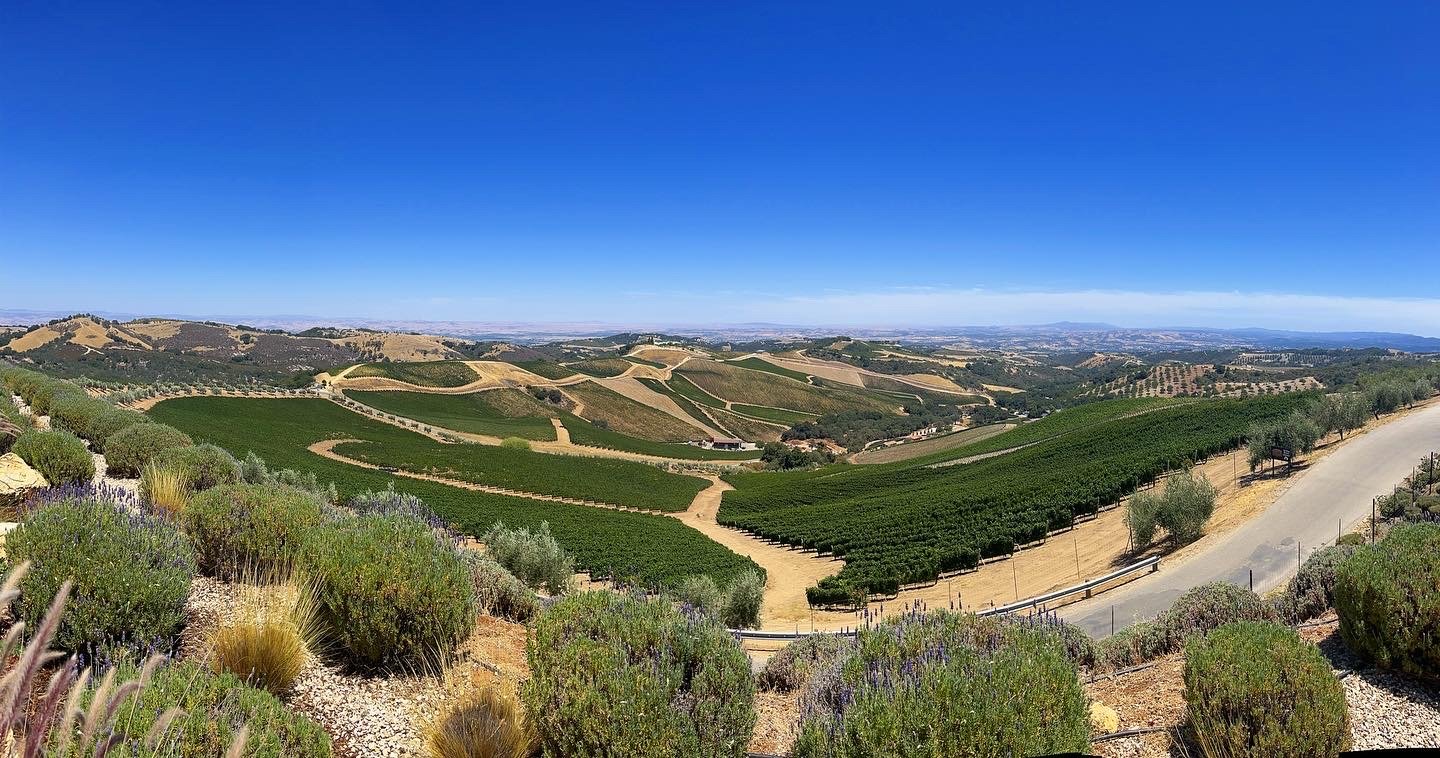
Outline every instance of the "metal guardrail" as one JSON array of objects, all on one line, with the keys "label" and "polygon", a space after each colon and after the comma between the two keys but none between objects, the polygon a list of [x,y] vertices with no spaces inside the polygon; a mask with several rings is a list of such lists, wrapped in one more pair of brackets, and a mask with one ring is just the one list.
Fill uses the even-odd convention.
[{"label": "metal guardrail", "polygon": [[[1029,608],[1037,608],[1051,602],[1083,592],[1089,598],[1094,589],[1115,580],[1143,570],[1158,571],[1160,557],[1150,557],[1101,576],[1076,585],[1047,593],[1002,606],[986,608],[976,612],[977,616],[1005,615]],[[757,640],[793,640],[824,632],[795,632],[731,629],[731,633],[742,639]],[[857,632],[851,628],[837,632],[827,632],[844,636],[854,636]]]}]

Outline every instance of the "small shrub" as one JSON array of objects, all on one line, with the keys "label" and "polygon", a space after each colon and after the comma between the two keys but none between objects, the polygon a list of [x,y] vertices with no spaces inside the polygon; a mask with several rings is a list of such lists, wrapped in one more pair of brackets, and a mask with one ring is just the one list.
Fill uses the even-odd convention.
[{"label": "small shrub", "polygon": [[1126,503],[1126,521],[1137,550],[1142,549],[1153,541],[1157,525],[1156,517],[1160,508],[1161,500],[1160,496],[1152,491],[1136,492]]},{"label": "small shrub", "polygon": [[161,452],[152,459],[150,464],[172,469],[180,473],[189,488],[196,493],[224,484],[233,484],[239,481],[240,463],[227,451],[211,443],[170,449]]},{"label": "small shrub", "polygon": [[1335,756],[1349,747],[1349,730],[1347,706],[1342,687],[1318,649],[1300,639],[1293,630],[1269,623],[1242,622],[1223,626],[1203,638],[1196,638],[1186,647],[1184,677],[1189,730],[1206,758],[1227,758],[1259,755],[1276,758],[1307,758],[1311,756]]},{"label": "small shrub", "polygon": [[94,416],[90,421],[86,430],[86,437],[97,451],[104,452],[105,441],[111,436],[122,429],[139,424],[151,423],[150,419],[141,413],[126,409],[107,405],[107,408]]},{"label": "small shrub", "polygon": [[1357,533],[1347,533],[1337,540],[1337,546],[1358,546],[1367,544],[1368,540],[1364,535]]},{"label": "small shrub", "polygon": [[[116,734],[127,748],[117,753],[136,758],[167,758],[171,756],[223,756],[242,730],[247,731],[242,754],[248,758],[327,758],[332,755],[330,738],[316,722],[286,707],[279,699],[260,689],[250,687],[229,673],[214,674],[194,662],[176,662],[158,667],[134,701],[121,709],[121,718],[116,721]],[[148,738],[152,725],[172,708],[180,711],[152,744]],[[122,677],[134,677],[137,672],[131,664],[122,664],[116,669]]]},{"label": "small shrub", "polygon": [[764,579],[754,569],[747,569],[733,579],[725,594],[719,615],[721,623],[730,628],[742,629],[758,626],[764,591]]},{"label": "small shrub", "polygon": [[603,754],[641,758],[681,756],[743,756],[755,725],[754,690],[748,659],[734,638],[715,622],[686,616],[666,602],[648,601],[605,591],[569,595],[539,617],[526,650],[532,677],[522,685],[522,697],[543,749],[550,755]]},{"label": "small shrub", "polygon": [[469,569],[477,610],[495,616],[518,622],[525,622],[536,616],[540,609],[539,601],[535,594],[522,582],[502,566],[487,556],[466,549],[461,555]]},{"label": "small shrub", "polygon": [[527,758],[534,753],[536,745],[535,737],[515,701],[492,687],[483,689],[471,697],[450,705],[427,731],[424,748],[425,758]]},{"label": "small shrub", "polygon": [[1240,621],[1273,621],[1273,612],[1258,595],[1248,589],[1223,582],[1215,582],[1193,588],[1180,596],[1158,620],[1167,638],[1166,652],[1177,652],[1192,637],[1201,636],[1225,624]]},{"label": "small shrub", "polygon": [[216,487],[194,496],[182,514],[181,524],[197,546],[201,570],[230,582],[255,572],[263,574],[282,573],[294,563],[307,534],[325,521],[320,502],[308,492],[283,485],[232,484]]},{"label": "small shrub", "polygon": [[711,615],[715,614],[722,604],[724,597],[714,580],[709,575],[691,575],[683,578],[672,591],[672,595],[676,601],[690,606],[700,613]]},{"label": "small shrub", "polygon": [[354,496],[348,503],[351,509],[360,515],[403,516],[412,518],[428,524],[437,529],[448,531],[448,527],[443,520],[430,509],[421,498],[412,494],[396,491],[392,481],[386,490],[368,491]]},{"label": "small shrub", "polygon": [[1291,580],[1282,594],[1275,598],[1273,605],[1279,618],[1290,623],[1299,623],[1321,615],[1334,606],[1334,591],[1338,566],[1356,551],[1354,546],[1342,544],[1325,548],[1316,552],[1309,557]]},{"label": "small shrub", "polygon": [[1359,548],[1336,568],[1335,606],[1340,619],[1340,633],[1349,648],[1381,666],[1420,676],[1435,677],[1440,670],[1440,638],[1435,631],[1440,625],[1440,524],[1404,524],[1397,527],[1379,544]]},{"label": "small shrub", "polygon": [[303,561],[308,577],[315,583],[317,616],[328,638],[349,654],[353,663],[364,668],[406,667],[411,669],[443,664],[474,626],[475,602],[469,567],[449,545],[441,541],[427,524],[404,517],[357,516],[312,530],[304,544]]},{"label": "small shrub", "polygon": [[495,560],[531,588],[544,588],[550,595],[559,595],[569,590],[573,583],[575,561],[560,546],[550,533],[548,523],[542,522],[534,532],[524,527],[508,529],[501,523],[496,523],[483,539],[488,554]]},{"label": "small shrub", "polygon": [[771,656],[757,677],[757,684],[760,690],[786,693],[793,692],[804,686],[815,672],[836,660],[850,653],[854,648],[853,640],[833,634],[812,634],[787,645]]},{"label": "small shrub", "polygon": [[513,450],[530,450],[531,446],[528,440],[518,437],[506,437],[500,442],[500,447]]},{"label": "small shrub", "polygon": [[53,427],[65,429],[85,439],[97,441],[92,432],[92,421],[96,419],[103,413],[114,408],[109,403],[80,392],[72,392],[56,396],[51,402],[49,413]]},{"label": "small shrub", "polygon": [[1140,622],[1132,625],[1097,643],[1096,648],[1096,663],[1098,667],[1106,669],[1118,669],[1135,665],[1171,653],[1169,636],[1163,626],[1155,622]]},{"label": "small shrub", "polygon": [[1088,705],[1075,669],[1057,635],[1030,625],[944,612],[926,614],[914,613],[859,632],[854,653],[815,675],[806,690],[802,729],[792,754],[797,757],[846,758],[879,755],[952,755],[985,756],[1039,755],[1086,750],[1089,746]]},{"label": "small shrub", "polygon": [[166,450],[193,445],[189,436],[171,426],[153,423],[147,423],[126,427],[112,434],[105,442],[107,466],[111,475],[136,478],[153,457]]},{"label": "small shrub", "polygon": [[11,450],[43,475],[51,485],[58,485],[88,482],[95,476],[94,458],[81,440],[70,432],[58,431],[31,430],[22,433]]},{"label": "small shrub", "polygon": [[73,580],[75,588],[55,639],[58,648],[85,653],[120,651],[171,650],[184,622],[184,607],[195,571],[194,553],[186,538],[171,526],[156,519],[122,512],[119,504],[91,497],[45,502],[7,536],[5,548],[10,562],[32,561],[33,567],[23,582],[17,615],[33,629],[64,581]]},{"label": "small shrub", "polygon": [[288,579],[273,586],[244,586],[234,618],[218,627],[211,637],[212,663],[217,672],[228,672],[251,686],[279,695],[289,692],[313,652],[319,648],[321,636],[316,620],[313,588],[302,582]]}]

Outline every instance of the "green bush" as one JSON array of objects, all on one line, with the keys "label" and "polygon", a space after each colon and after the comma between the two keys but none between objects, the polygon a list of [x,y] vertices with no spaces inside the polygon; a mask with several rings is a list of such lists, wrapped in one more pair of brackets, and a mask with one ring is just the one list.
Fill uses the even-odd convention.
[{"label": "green bush", "polygon": [[1337,568],[1334,596],[1342,638],[1351,649],[1381,666],[1416,675],[1435,677],[1440,670],[1440,636],[1435,632],[1440,626],[1440,524],[1406,524],[1398,526],[1379,544],[1360,548]]},{"label": "green bush", "polygon": [[724,597],[716,582],[709,575],[691,575],[683,578],[671,592],[672,598],[677,602],[691,606],[697,612],[708,615],[716,613],[723,603]]},{"label": "green bush", "polygon": [[95,474],[94,458],[81,440],[70,432],[58,431],[29,430],[23,433],[13,446],[12,451],[43,475],[51,485],[58,485],[89,482]]},{"label": "green bush", "polygon": [[152,458],[151,464],[180,472],[192,492],[200,492],[224,484],[233,484],[239,481],[240,463],[227,451],[210,443],[164,450]]},{"label": "green bush", "polygon": [[452,547],[440,540],[428,524],[406,517],[358,516],[313,529],[304,544],[302,564],[316,588],[317,615],[331,640],[348,653],[352,663],[363,668],[423,668],[444,663],[472,629],[476,615],[471,569]]},{"label": "green bush", "polygon": [[804,695],[807,711],[793,754],[797,758],[824,756],[834,758],[885,755],[942,756],[1018,756],[1088,750],[1089,743],[1088,705],[1075,669],[1057,635],[1030,625],[944,612],[911,615],[860,631],[854,653],[813,678]]},{"label": "green bush", "polygon": [[[215,674],[192,661],[166,663],[157,669],[135,699],[123,705],[115,726],[122,748],[112,750],[112,754],[136,758],[162,758],[172,756],[223,756],[241,728],[249,727],[243,755],[254,758],[328,758],[332,753],[329,735],[311,719],[286,707],[283,702],[265,691],[248,686],[230,673]],[[147,745],[147,734],[163,713],[175,707],[181,711],[159,740]],[[123,662],[117,669],[116,682],[137,678],[138,672],[133,664]]]},{"label": "green bush", "polygon": [[124,512],[122,505],[93,497],[44,503],[7,536],[5,548],[9,562],[31,561],[32,567],[21,586],[18,615],[33,629],[64,581],[73,578],[75,585],[55,643],[61,649],[88,653],[173,648],[184,621],[184,607],[196,568],[192,546],[179,531],[156,519]]},{"label": "green bush", "polygon": [[1276,617],[1276,610],[1250,590],[1223,582],[1216,582],[1193,588],[1180,596],[1171,607],[1153,621],[1135,624],[1098,643],[1094,650],[1096,665],[1105,668],[1121,668],[1145,662],[1160,656],[1180,651],[1188,640],[1226,624],[1238,621],[1270,621]]},{"label": "green bush", "polygon": [[1363,534],[1357,533],[1347,533],[1337,540],[1337,545],[1342,546],[1358,546],[1368,544],[1368,540]]},{"label": "green bush", "polygon": [[325,520],[320,501],[307,491],[282,485],[229,484],[221,485],[195,495],[180,516],[181,525],[194,542],[199,556],[199,566],[207,574],[231,581],[255,574],[266,576],[281,574],[298,560],[298,553],[309,532],[320,526]]},{"label": "green bush", "polygon": [[500,447],[513,450],[530,450],[531,446],[529,441],[523,438],[517,437],[506,437],[500,442]]},{"label": "green bush", "polygon": [[106,439],[104,446],[108,471],[115,476],[137,478],[146,465],[157,455],[166,450],[191,446],[193,442],[190,437],[177,429],[164,424],[146,423],[122,428]]},{"label": "green bush", "polygon": [[570,588],[575,573],[574,559],[564,551],[550,533],[548,523],[542,522],[535,532],[526,527],[508,528],[497,522],[482,539],[486,546],[487,554],[531,588],[543,588],[552,595],[562,594]]},{"label": "green bush", "polygon": [[1310,556],[1291,580],[1283,593],[1275,598],[1272,603],[1278,618],[1290,623],[1299,623],[1321,615],[1334,606],[1334,592],[1338,566],[1355,552],[1356,546],[1341,544],[1317,551]]},{"label": "green bush", "polygon": [[1171,652],[1169,638],[1164,628],[1157,622],[1152,621],[1133,624],[1096,643],[1096,666],[1105,669],[1118,669],[1136,665]]},{"label": "green bush", "polygon": [[746,569],[734,578],[726,591],[719,612],[720,621],[727,627],[737,629],[758,627],[763,598],[765,581],[754,569]]},{"label": "green bush", "polygon": [[518,622],[525,622],[539,614],[540,606],[537,596],[516,577],[489,557],[468,550],[461,553],[470,571],[471,581],[474,590],[477,610],[492,615]]},{"label": "green bush", "polygon": [[53,428],[63,428],[82,438],[95,442],[95,438],[92,434],[92,422],[105,412],[114,408],[109,403],[80,392],[69,392],[56,396],[50,403],[50,419]]},{"label": "green bush", "polygon": [[760,690],[788,693],[803,687],[810,679],[813,673],[850,653],[854,648],[853,640],[833,634],[811,634],[785,646],[769,658],[757,677],[757,684]]},{"label": "green bush", "polygon": [[650,601],[602,591],[567,596],[539,617],[526,650],[531,676],[520,692],[547,755],[613,755],[631,758],[669,758],[673,756],[744,756],[755,725],[754,690],[749,661],[734,638],[716,622],[690,617],[675,610],[668,602]]},{"label": "green bush", "polygon": [[1318,648],[1301,640],[1293,630],[1269,623],[1242,622],[1223,626],[1203,638],[1194,639],[1186,648],[1184,676],[1189,732],[1207,758],[1262,756],[1269,758],[1307,758],[1311,756],[1336,756],[1349,746],[1348,712],[1343,690]]}]

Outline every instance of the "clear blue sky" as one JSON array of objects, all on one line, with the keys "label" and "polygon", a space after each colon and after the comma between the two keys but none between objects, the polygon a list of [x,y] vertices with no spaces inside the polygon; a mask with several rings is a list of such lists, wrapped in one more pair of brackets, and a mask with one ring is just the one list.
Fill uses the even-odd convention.
[{"label": "clear blue sky", "polygon": [[1440,248],[1440,3],[710,3],[38,2],[11,0],[0,16],[0,307],[231,314],[305,314],[429,319],[912,324],[1108,320],[1124,323],[1386,328],[1440,335],[1435,270]]}]

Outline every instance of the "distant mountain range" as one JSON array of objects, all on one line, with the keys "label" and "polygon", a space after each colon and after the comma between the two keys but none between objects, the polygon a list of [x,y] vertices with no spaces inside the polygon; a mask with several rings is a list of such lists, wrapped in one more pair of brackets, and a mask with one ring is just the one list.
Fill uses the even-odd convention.
[{"label": "distant mountain range", "polygon": [[[934,345],[950,344],[997,349],[1026,350],[1087,350],[1140,352],[1242,348],[1273,349],[1325,348],[1380,348],[1409,352],[1440,353],[1440,338],[1388,332],[1312,332],[1249,328],[1230,329],[1195,327],[1134,328],[1100,323],[1059,322],[1050,324],[897,328],[870,328],[839,326],[799,326],[764,323],[717,324],[709,326],[590,322],[550,323],[329,318],[297,315],[266,316],[186,316],[146,314],[150,317],[249,325],[261,329],[279,329],[294,333],[322,326],[466,338],[481,341],[495,340],[537,345],[561,340],[603,337],[619,333],[660,333],[713,342],[750,342],[768,340],[804,340],[840,334],[856,337]],[[0,324],[31,325],[69,316],[71,312],[0,309]],[[99,312],[105,318],[121,321],[139,318],[138,314]]]}]

